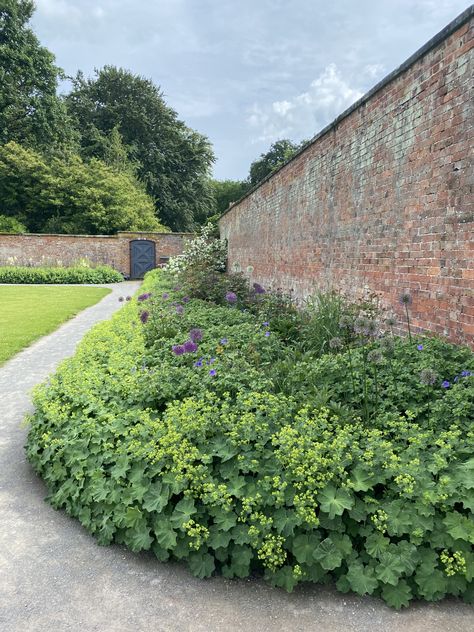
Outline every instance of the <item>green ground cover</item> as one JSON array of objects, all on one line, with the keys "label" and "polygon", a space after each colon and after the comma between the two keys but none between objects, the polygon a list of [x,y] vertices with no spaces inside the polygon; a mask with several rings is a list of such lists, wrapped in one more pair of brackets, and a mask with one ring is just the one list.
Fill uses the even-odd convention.
[{"label": "green ground cover", "polygon": [[[177,278],[158,271],[147,274],[141,292],[109,321],[97,325],[80,344],[75,356],[65,361],[48,383],[37,390],[27,447],[28,458],[48,486],[50,503],[74,516],[103,544],[119,542],[134,551],[151,550],[160,561],[183,560],[198,578],[218,573],[230,578],[260,575],[274,585],[291,591],[300,582],[335,583],[339,590],[379,596],[393,607],[407,606],[412,599],[438,600],[449,594],[473,601],[474,545],[474,361],[473,351],[435,337],[394,337],[392,319],[387,320],[370,304],[349,304],[336,294],[321,295],[304,311],[297,310],[288,296],[268,293],[256,283],[250,289],[241,275],[223,275],[206,266],[196,267]],[[407,313],[412,298],[403,296]]]},{"label": "green ground cover", "polygon": [[62,323],[87,307],[96,303],[111,291],[107,288],[31,286],[0,286],[0,365],[16,353],[40,337],[53,331]]}]

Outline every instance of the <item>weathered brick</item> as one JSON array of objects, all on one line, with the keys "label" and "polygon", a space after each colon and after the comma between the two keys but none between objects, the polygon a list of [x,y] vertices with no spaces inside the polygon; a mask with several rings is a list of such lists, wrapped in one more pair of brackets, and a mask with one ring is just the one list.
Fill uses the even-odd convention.
[{"label": "weathered brick", "polygon": [[359,297],[368,289],[375,292],[403,318],[398,296],[407,288],[413,293],[413,313],[418,330],[437,332],[454,340],[474,344],[474,264],[474,222],[472,166],[473,104],[470,95],[473,73],[473,8],[466,10],[464,23],[457,22],[432,46],[339,122],[321,135],[301,153],[223,215],[220,221],[221,235],[228,240],[230,269],[237,263],[244,272],[248,266],[253,266],[252,279],[268,286],[294,290],[295,296],[302,299],[318,289],[333,287]]},{"label": "weathered brick", "polygon": [[96,264],[107,264],[122,272],[127,278],[130,274],[130,242],[137,239],[146,239],[156,242],[156,262],[159,266],[160,259],[180,254],[183,249],[184,240],[189,238],[190,234],[180,233],[170,233],[120,232],[116,235],[106,236],[36,234],[13,235],[0,233],[0,265],[4,264],[11,258],[16,259],[19,264],[23,264],[36,266],[51,263],[61,262],[65,265],[69,265],[81,259],[85,259]]}]

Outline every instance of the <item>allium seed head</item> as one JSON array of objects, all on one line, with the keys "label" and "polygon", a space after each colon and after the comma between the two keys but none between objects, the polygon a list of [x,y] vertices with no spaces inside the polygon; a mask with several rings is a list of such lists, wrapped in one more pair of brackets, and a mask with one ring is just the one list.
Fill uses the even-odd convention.
[{"label": "allium seed head", "polygon": [[431,386],[435,384],[437,382],[438,378],[438,374],[434,370],[430,369],[423,369],[420,374],[420,382],[425,385]]}]

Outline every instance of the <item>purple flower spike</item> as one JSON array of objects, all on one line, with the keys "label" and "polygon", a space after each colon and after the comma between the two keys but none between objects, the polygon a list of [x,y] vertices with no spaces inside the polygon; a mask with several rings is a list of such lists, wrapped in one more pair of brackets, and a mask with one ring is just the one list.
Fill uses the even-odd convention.
[{"label": "purple flower spike", "polygon": [[201,329],[197,328],[194,328],[190,331],[189,336],[191,341],[195,342],[199,342],[201,341],[203,337],[203,333]]},{"label": "purple flower spike", "polygon": [[173,353],[178,356],[182,355],[185,353],[185,349],[183,345],[173,345],[172,348]]},{"label": "purple flower spike", "polygon": [[448,389],[450,386],[450,382],[448,380],[444,380],[441,385],[442,387],[443,388]]},{"label": "purple flower spike", "polygon": [[148,321],[149,317],[149,312],[145,310],[140,313],[140,319],[143,324],[144,324]]},{"label": "purple flower spike", "polygon": [[230,303],[236,303],[238,299],[237,295],[234,292],[228,291],[225,296],[225,300]]},{"label": "purple flower spike", "polygon": [[423,350],[423,346],[424,345],[420,344],[418,346],[417,344],[417,348],[419,351]]},{"label": "purple flower spike", "polygon": [[215,369],[211,369],[209,372],[210,377],[211,376],[215,376],[217,372],[216,371]]},{"label": "purple flower spike", "polygon": [[198,345],[194,342],[191,340],[189,340],[185,342],[183,346],[186,353],[193,353],[197,351],[198,349]]},{"label": "purple flower spike", "polygon": [[223,338],[220,340],[220,344],[224,346],[225,345],[228,343],[228,339],[227,338]]},{"label": "purple flower spike", "polygon": [[164,299],[162,300],[167,300],[169,298],[169,294],[167,293],[163,293],[162,298]]},{"label": "purple flower spike", "polygon": [[176,308],[176,313],[180,315],[182,315],[184,312],[184,307],[181,305],[177,305]]}]

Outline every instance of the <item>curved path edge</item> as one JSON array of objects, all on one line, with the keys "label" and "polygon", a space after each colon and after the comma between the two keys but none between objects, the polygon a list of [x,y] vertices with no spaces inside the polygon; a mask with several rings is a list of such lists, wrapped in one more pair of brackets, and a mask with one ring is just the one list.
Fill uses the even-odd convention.
[{"label": "curved path edge", "polygon": [[9,360],[0,370],[0,627],[3,632],[133,632],[229,632],[247,630],[254,632],[474,632],[474,608],[454,599],[435,604],[417,603],[401,613],[390,610],[378,599],[339,594],[332,588],[310,585],[289,594],[270,587],[259,580],[228,580],[218,577],[203,581],[193,578],[186,568],[177,564],[161,564],[149,554],[134,554],[118,546],[102,547],[74,520],[44,503],[45,487],[26,461],[24,449],[26,429],[22,421],[31,408],[30,390],[45,379],[63,359],[73,354],[77,344],[94,324],[111,316],[119,307],[118,296],[134,293],[139,283],[125,282],[109,286],[113,291],[101,300]]}]

